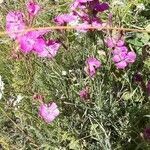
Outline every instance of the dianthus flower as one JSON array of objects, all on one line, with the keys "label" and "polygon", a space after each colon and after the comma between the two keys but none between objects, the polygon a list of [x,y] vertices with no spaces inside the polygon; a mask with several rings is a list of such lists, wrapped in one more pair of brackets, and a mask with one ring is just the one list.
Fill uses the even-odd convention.
[{"label": "dianthus flower", "polygon": [[131,51],[129,52],[127,47],[123,44],[125,44],[124,40],[120,38],[119,40],[117,37],[112,38],[114,37],[110,37],[105,40],[107,46],[113,50],[112,52],[113,56],[112,60],[114,61],[115,65],[118,69],[125,69],[123,68],[127,67],[128,64],[131,64],[135,62],[136,58],[136,53],[133,51]]},{"label": "dianthus flower", "polygon": [[46,42],[43,38],[40,38],[36,40],[36,42],[34,46],[34,50],[36,54],[40,57],[44,57],[51,58],[55,57],[61,45],[58,41],[54,40],[50,40]]},{"label": "dianthus flower", "polygon": [[119,39],[115,37],[113,38],[114,37],[110,37],[106,38],[105,42],[109,49],[110,48],[114,48],[118,46],[119,47],[123,46],[124,44],[124,40],[123,39]]},{"label": "dianthus flower", "polygon": [[101,67],[101,62],[97,59],[93,57],[89,57],[88,59],[87,57],[86,63],[86,67],[84,69],[87,74],[91,77],[94,77],[95,73],[96,75],[96,70]]},{"label": "dianthus flower", "polygon": [[32,51],[33,49],[33,47],[35,43],[35,41],[37,37],[35,37],[35,32],[28,32],[28,33],[24,35],[19,37],[18,40],[18,41],[20,45],[20,50],[24,53],[28,53]]},{"label": "dianthus flower", "polygon": [[37,3],[30,0],[29,2],[28,0],[27,6],[27,10],[30,16],[36,16],[39,11],[40,11],[40,7]]},{"label": "dianthus flower", "polygon": [[69,23],[74,22],[76,19],[77,21],[77,16],[74,16],[76,15],[69,13],[71,14],[62,14],[55,17],[54,21],[59,25],[65,25]]},{"label": "dianthus flower", "polygon": [[38,30],[36,31],[30,31],[23,35],[17,38],[18,41],[20,46],[21,51],[26,54],[27,53],[31,52],[34,48],[34,46],[38,38],[42,36],[48,32],[48,30],[42,31]]},{"label": "dianthus flower", "polygon": [[51,104],[46,104],[44,103],[40,105],[39,110],[39,116],[47,123],[51,123],[59,114],[60,113],[56,104],[57,103],[52,102]]},{"label": "dianthus flower", "polygon": [[132,63],[135,62],[136,56],[135,52],[131,51],[133,52],[128,52],[126,47],[122,46],[124,47],[120,47],[118,48],[117,46],[113,53],[113,58],[112,59],[115,63],[116,67],[119,69],[124,69],[127,65]]},{"label": "dianthus flower", "polygon": [[15,39],[21,35],[21,30],[22,32],[25,28],[25,23],[23,17],[23,13],[22,13],[18,11],[13,11],[15,12],[9,12],[6,17],[6,30],[8,34],[10,37],[10,38]]},{"label": "dianthus flower", "polygon": [[79,22],[77,30],[81,32],[85,32],[89,31],[88,27],[91,26],[101,27],[104,26],[103,22],[99,19],[100,18],[96,16],[98,12],[102,12],[108,9],[109,9],[109,7],[107,3],[100,3],[99,0],[75,0],[71,6],[71,8],[70,6],[72,12],[80,18],[80,22]]}]

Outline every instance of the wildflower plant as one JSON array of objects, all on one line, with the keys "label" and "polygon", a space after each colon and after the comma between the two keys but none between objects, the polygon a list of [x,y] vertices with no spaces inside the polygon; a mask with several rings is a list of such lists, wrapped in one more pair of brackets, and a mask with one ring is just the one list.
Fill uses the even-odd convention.
[{"label": "wildflower plant", "polygon": [[[96,149],[139,149],[149,149],[148,139],[149,137],[149,97],[150,99],[149,68],[144,66],[150,56],[145,52],[144,43],[137,44],[140,39],[135,38],[136,34],[127,33],[122,30],[109,30],[109,28],[127,26],[129,25],[123,20],[131,14],[126,13],[120,18],[124,3],[119,5],[115,4],[110,1],[88,0],[74,0],[70,2],[61,1],[54,2],[30,0],[24,1],[18,5],[13,2],[1,4],[0,5],[6,5],[9,10],[7,11],[3,8],[6,24],[1,27],[7,31],[7,36],[0,42],[0,60],[0,71],[5,80],[5,91],[2,80],[0,86],[0,92],[3,96],[0,105],[0,110],[2,114],[0,127],[2,128],[0,135],[6,135],[0,141],[0,146],[19,149],[24,145],[26,149],[87,149],[91,150]],[[49,28],[43,28],[46,26],[59,26],[60,29],[53,30]],[[127,4],[133,6],[128,8],[132,13],[135,5],[129,2]],[[73,30],[65,30],[60,27],[73,27]],[[127,19],[129,24],[132,24],[132,15]],[[8,139],[5,144],[4,139]]]}]

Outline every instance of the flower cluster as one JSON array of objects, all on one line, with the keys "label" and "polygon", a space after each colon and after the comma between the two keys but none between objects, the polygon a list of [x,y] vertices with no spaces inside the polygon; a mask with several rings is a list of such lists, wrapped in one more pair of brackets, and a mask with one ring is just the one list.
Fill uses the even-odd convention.
[{"label": "flower cluster", "polygon": [[[43,30],[31,31],[25,32],[24,30],[25,30],[26,25],[24,17],[25,16],[22,12],[16,11],[14,12],[9,12],[6,18],[6,29],[8,33],[8,34],[11,38],[16,40],[18,42],[20,50],[24,53],[26,54],[30,52],[32,52],[36,54],[40,57],[51,58],[55,57],[61,44],[56,40],[45,40],[44,35],[50,31],[48,30]],[[27,4],[27,10],[29,14],[29,16],[36,16],[40,9],[40,7],[37,3],[30,1]],[[33,19],[30,17],[31,20],[28,21],[30,21]],[[24,31],[24,33],[22,32]]]},{"label": "flower cluster", "polygon": [[[29,0],[26,5],[29,20],[25,20],[25,16],[27,18],[22,12],[17,11],[9,12],[6,18],[6,29],[10,37],[18,43],[21,52],[25,54],[34,53],[39,57],[52,59],[56,56],[59,49],[61,45],[61,41],[56,40],[52,39],[47,40],[45,37],[46,34],[50,32],[50,30],[42,30],[26,31],[24,30],[32,25],[33,20],[40,10],[40,6],[34,1]],[[65,14],[60,14],[54,18],[54,22],[58,25],[64,26],[71,25],[77,25],[76,31],[85,32],[89,31],[89,26],[102,27],[107,24],[100,19],[98,14],[103,12],[109,9],[108,3],[100,3],[99,0],[74,0],[70,7],[70,12]],[[114,37],[110,37],[105,40],[107,45],[112,51],[112,59],[118,69],[123,69],[134,62],[135,62],[136,56],[135,52],[128,50],[123,39]],[[43,102],[44,98],[41,94],[35,94],[33,98],[37,100],[41,103],[39,109],[39,116],[47,123],[51,123],[60,113],[57,106],[54,102],[47,104]],[[98,69],[101,68],[101,61],[97,59],[97,58],[93,56],[89,56],[86,60],[84,70],[86,74],[91,78],[88,79],[94,78],[96,74]],[[89,87],[87,86],[80,91],[79,90],[79,95],[82,100],[90,100],[90,94]],[[146,90],[149,91],[149,82]],[[62,72],[64,76],[67,74]],[[18,98],[19,100],[22,98]],[[110,17],[111,19],[111,14]],[[1,94],[0,97],[1,99]]]},{"label": "flower cluster", "polygon": [[118,69],[125,69],[125,67],[126,67],[130,64],[134,63],[136,59],[136,53],[134,51],[130,51],[129,53],[127,46],[126,48],[125,43],[123,39],[121,39],[109,37],[109,38],[106,39],[106,43],[108,47],[112,49],[112,56],[113,54],[112,58],[113,56],[112,60],[114,61],[115,65]]},{"label": "flower cluster", "polygon": [[39,57],[43,57],[52,58],[55,56],[56,56],[58,50],[61,44],[56,40],[50,40],[46,41],[43,36],[49,31],[30,31],[23,35],[18,38],[19,45],[22,52],[26,54],[27,53],[32,52],[36,53]]},{"label": "flower cluster", "polygon": [[[8,13],[6,17],[6,29],[10,38],[14,40],[18,43],[20,50],[22,53],[27,54],[32,52],[36,54],[39,57],[47,58],[51,58],[55,57],[61,45],[57,40],[46,40],[44,36],[46,34],[51,31],[49,30],[43,30],[25,31],[26,27],[27,28],[31,25],[33,20],[38,13],[40,9],[40,6],[34,1],[28,1],[26,5],[28,14],[29,16],[29,20],[25,20],[25,18],[27,18],[22,12],[18,11],[13,11]],[[43,97],[39,95],[35,95],[33,99],[38,99],[41,104],[39,108],[39,116],[44,119],[45,122],[50,123],[59,115],[59,111],[56,104],[54,102],[51,104],[46,105],[48,104],[43,103]],[[1,80],[1,75],[0,78],[0,100],[2,97],[4,86],[3,82]],[[19,103],[22,98],[21,96],[17,96],[17,100],[10,99],[10,101],[14,101],[13,106],[14,106],[18,103]]]},{"label": "flower cluster", "polygon": [[99,0],[74,0],[70,7],[70,13],[66,14],[62,14],[55,17],[54,21],[59,25],[68,25],[66,24],[73,25],[77,25],[78,27],[76,29],[81,32],[87,32],[89,26],[100,27],[103,25],[104,25],[101,19],[97,16],[98,12],[102,12],[101,13],[108,9],[109,7],[107,3],[100,3]]}]

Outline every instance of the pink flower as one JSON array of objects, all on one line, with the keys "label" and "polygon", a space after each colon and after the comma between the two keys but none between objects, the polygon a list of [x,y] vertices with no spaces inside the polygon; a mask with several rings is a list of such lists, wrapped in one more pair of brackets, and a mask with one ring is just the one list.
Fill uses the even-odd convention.
[{"label": "pink flower", "polygon": [[41,104],[39,108],[39,116],[47,123],[51,123],[59,114],[60,113],[57,107],[56,103],[52,102],[51,104]]},{"label": "pink flower", "polygon": [[48,30],[42,31],[44,30],[35,30],[37,31],[32,31],[28,32],[25,34],[19,37],[18,37],[17,41],[18,40],[20,47],[20,48],[23,53],[27,53],[31,52],[34,48],[35,44],[39,38],[40,37],[47,33],[48,32],[49,32]]},{"label": "pink flower", "polygon": [[126,62],[130,63],[134,63],[136,59],[136,53],[132,51],[133,52],[128,52],[128,53],[126,57]]},{"label": "pink flower", "polygon": [[40,9],[40,7],[36,2],[28,1],[27,6],[27,10],[29,14],[29,15],[34,16],[36,16]]},{"label": "pink flower", "polygon": [[125,61],[121,61],[115,64],[118,69],[123,69],[127,66],[127,62]]},{"label": "pink flower", "polygon": [[87,74],[91,77],[94,77],[95,73],[96,75],[96,70],[101,67],[101,62],[97,59],[93,57],[89,57],[88,59],[87,57],[86,63],[86,67],[84,69]]},{"label": "pink flower", "polygon": [[113,56],[112,60],[113,60],[115,64],[118,69],[125,69],[126,66],[127,68],[128,64],[131,64],[135,62],[136,58],[136,53],[134,51],[130,52],[128,52],[128,48],[125,45],[125,43],[123,39],[118,36],[119,37],[108,37],[105,41],[108,47],[114,50],[112,52]]},{"label": "pink flower", "polygon": [[116,49],[112,52],[113,54],[113,58],[112,59],[115,63],[116,67],[119,69],[123,69],[129,64],[135,62],[136,57],[136,53],[134,52],[128,52],[128,50],[124,45],[122,48],[121,46],[118,50],[118,48]]},{"label": "pink flower", "polygon": [[124,40],[120,39],[119,40],[116,38],[108,37],[105,41],[105,42],[109,48],[113,48],[117,46],[120,47],[124,45]]},{"label": "pink flower", "polygon": [[35,44],[34,47],[35,54],[36,52],[39,57],[44,57],[51,58],[55,57],[61,45],[58,41],[52,40],[47,41],[49,42],[45,42],[42,38],[38,38],[40,39],[37,39]]},{"label": "pink flower", "polygon": [[90,98],[90,96],[88,87],[87,87],[83,89],[79,92],[79,94],[80,98],[84,100],[86,100]]},{"label": "pink flower", "polygon": [[32,51],[33,49],[33,47],[35,43],[35,38],[34,34],[35,36],[34,32],[28,32],[28,33],[24,35],[19,37],[18,40],[18,41],[20,45],[20,50],[24,53],[28,53]]},{"label": "pink flower", "polygon": [[21,33],[25,28],[25,23],[23,18],[23,14],[22,13],[18,11],[13,11],[15,12],[9,12],[6,17],[6,30],[8,34],[10,37],[10,38],[15,39],[21,35]]},{"label": "pink flower", "polygon": [[77,20],[77,16],[76,16],[72,14],[63,14],[56,16],[54,20],[58,25],[65,25],[76,20]]},{"label": "pink flower", "polygon": [[18,24],[24,22],[23,20],[23,16],[24,16],[22,12],[16,11],[11,11],[7,14],[6,18],[6,22],[9,23],[14,24]]},{"label": "pink flower", "polygon": [[85,23],[78,24],[78,26],[76,28],[77,31],[85,33],[89,30],[90,24],[87,22],[83,22]]}]

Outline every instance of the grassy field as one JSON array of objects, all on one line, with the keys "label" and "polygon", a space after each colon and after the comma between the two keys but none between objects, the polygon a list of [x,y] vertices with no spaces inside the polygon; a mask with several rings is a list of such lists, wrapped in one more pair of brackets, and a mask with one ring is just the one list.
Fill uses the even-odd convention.
[{"label": "grassy field", "polygon": [[[11,11],[19,11],[23,12],[28,28],[35,27],[39,27],[56,26],[54,19],[57,15],[70,12],[69,6],[74,1],[68,0],[36,0],[41,8],[36,17],[30,21],[26,6],[28,0],[0,0],[0,95],[0,150],[81,150],[150,150],[150,34],[147,32],[150,31],[150,0],[107,0],[110,8],[97,16],[104,22],[108,22],[114,27],[129,28],[148,31],[146,32],[128,32],[112,30],[95,30],[86,32],[81,32],[74,30],[54,30],[45,35],[44,39],[54,39],[59,41],[61,45],[57,54],[53,59],[39,57],[34,53],[24,53],[20,50],[17,40],[12,39],[6,34],[2,34],[6,29],[6,16]],[[116,35],[117,34],[121,35],[125,42],[126,47],[131,51],[136,53],[136,61],[123,69],[118,69],[112,58],[111,50],[105,42],[107,37]],[[43,120],[39,115],[39,106],[45,103],[50,103],[52,102],[56,103],[60,113],[52,122],[48,123]],[[89,57],[94,57],[102,63],[97,69],[93,68],[96,73],[94,77],[90,77],[85,71],[85,67],[90,67],[86,60]],[[87,89],[86,97],[79,94],[82,89]]]}]

